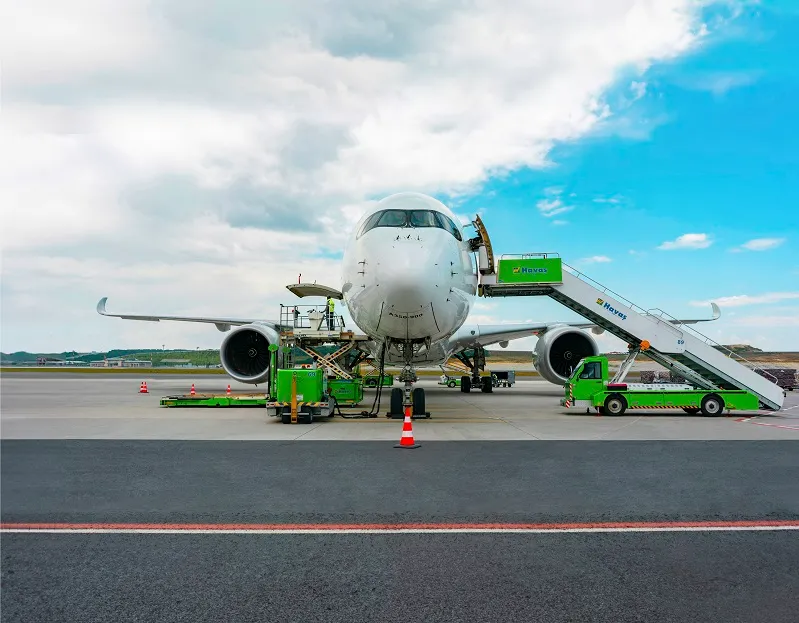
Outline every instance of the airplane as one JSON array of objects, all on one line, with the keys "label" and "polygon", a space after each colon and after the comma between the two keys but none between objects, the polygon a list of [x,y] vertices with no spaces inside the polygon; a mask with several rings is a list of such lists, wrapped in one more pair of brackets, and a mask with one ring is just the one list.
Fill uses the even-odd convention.
[{"label": "airplane", "polygon": [[[591,333],[598,336],[604,330],[589,322],[560,322],[509,324],[465,324],[478,294],[479,275],[474,240],[467,239],[456,215],[440,201],[422,193],[402,192],[385,197],[362,216],[351,233],[343,253],[341,290],[321,286],[304,291],[342,299],[354,323],[369,338],[359,348],[366,349],[377,362],[403,366],[399,381],[404,382],[407,405],[417,366],[443,366],[454,357],[471,371],[461,379],[461,391],[468,392],[476,385],[485,393],[492,392],[491,378],[479,375],[485,364],[485,347],[496,343],[505,348],[510,340],[534,335],[539,337],[533,355],[534,367],[545,380],[562,386],[581,358],[599,354],[599,348]],[[270,361],[268,346],[279,341],[280,321],[251,318],[187,317],[163,315],[111,314],[106,311],[106,296],[96,305],[99,315],[146,321],[170,320],[214,324],[221,332],[228,332],[220,347],[221,365],[229,376],[242,383],[259,384],[268,378]],[[717,320],[721,312],[714,303],[712,318],[672,321],[687,324]],[[415,388],[414,399],[422,392],[423,388]]]}]

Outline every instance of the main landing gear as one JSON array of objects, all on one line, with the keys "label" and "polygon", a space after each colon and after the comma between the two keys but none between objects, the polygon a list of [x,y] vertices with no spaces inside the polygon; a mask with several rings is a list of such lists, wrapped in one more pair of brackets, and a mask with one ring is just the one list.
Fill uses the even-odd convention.
[{"label": "main landing gear", "polygon": [[491,376],[480,376],[480,371],[485,370],[485,349],[481,346],[477,346],[473,349],[471,358],[464,352],[454,356],[471,370],[471,375],[465,375],[461,377],[461,392],[466,393],[470,393],[473,388],[479,387],[482,393],[493,393],[493,384]]}]

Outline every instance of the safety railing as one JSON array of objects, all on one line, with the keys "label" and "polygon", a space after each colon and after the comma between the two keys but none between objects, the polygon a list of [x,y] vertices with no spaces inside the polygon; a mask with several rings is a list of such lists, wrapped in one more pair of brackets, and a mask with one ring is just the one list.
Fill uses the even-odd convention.
[{"label": "safety railing", "polygon": [[[754,371],[759,371],[762,375],[766,375],[776,384],[778,384],[778,379],[763,368],[745,358],[739,354],[723,345],[718,343],[711,338],[702,333],[691,326],[683,323],[666,312],[658,308],[649,309],[649,315],[666,318],[683,328],[691,332],[695,338],[723,353],[730,359],[734,359],[744,364]],[[656,314],[653,312],[660,312]]]},{"label": "safety railing", "polygon": [[558,258],[560,257],[559,253],[549,252],[545,252],[543,253],[534,253],[512,254],[504,254],[500,256],[500,260],[503,259],[517,259],[540,258]]},{"label": "safety railing", "polygon": [[647,315],[647,310],[626,299],[626,298],[588,276],[577,269],[563,262],[562,266],[575,276],[579,277],[582,280],[588,282],[594,287],[599,290],[604,294],[609,294],[614,298],[626,304],[631,309],[643,315]]},{"label": "safety railing", "polygon": [[667,319],[671,325],[690,331],[693,336],[706,344],[719,350],[730,358],[734,358],[751,369],[757,371],[777,384],[777,378],[763,368],[746,359],[739,354],[713,340],[692,327],[682,322],[659,308],[644,309],[586,275],[577,269],[563,262],[563,266],[580,279],[589,282],[604,294],[608,294],[623,302],[630,308],[643,315]]},{"label": "safety railing", "polygon": [[330,317],[329,313],[325,305],[299,305],[287,306],[280,304],[280,323],[283,328],[288,329],[304,329],[324,331],[328,330],[332,331],[344,329],[344,321],[343,316],[334,314]]}]

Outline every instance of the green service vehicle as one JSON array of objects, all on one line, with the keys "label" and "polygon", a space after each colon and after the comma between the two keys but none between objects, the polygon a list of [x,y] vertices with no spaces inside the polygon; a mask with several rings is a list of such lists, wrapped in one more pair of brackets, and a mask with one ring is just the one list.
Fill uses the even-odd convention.
[{"label": "green service vehicle", "polygon": [[442,374],[437,383],[439,385],[445,385],[450,388],[459,387],[461,386],[461,378]]},{"label": "green service vehicle", "polygon": [[603,355],[583,358],[565,385],[565,396],[559,403],[564,407],[585,409],[587,413],[592,407],[603,414],[619,416],[629,409],[680,409],[690,414],[702,413],[707,416],[721,415],[725,410],[758,411],[759,399],[751,393],[743,390],[716,390],[700,389],[688,384],[656,383],[652,384],[617,382],[609,382],[608,361]]},{"label": "green service vehicle", "polygon": [[[367,375],[363,377],[363,386],[367,388],[376,388],[380,380],[379,374],[373,374],[371,375]],[[384,374],[382,380],[382,386],[385,387],[394,385],[394,374]]]}]

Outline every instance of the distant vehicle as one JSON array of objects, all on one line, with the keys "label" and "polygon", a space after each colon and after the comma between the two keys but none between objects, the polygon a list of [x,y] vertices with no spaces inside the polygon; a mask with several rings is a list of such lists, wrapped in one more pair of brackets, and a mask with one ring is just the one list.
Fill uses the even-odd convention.
[{"label": "distant vehicle", "polygon": [[459,387],[461,386],[461,377],[454,377],[444,374],[439,378],[438,385],[445,385],[450,388]]},{"label": "distant vehicle", "polygon": [[511,370],[506,371],[491,371],[492,383],[494,387],[512,387],[515,382],[515,371]]}]

